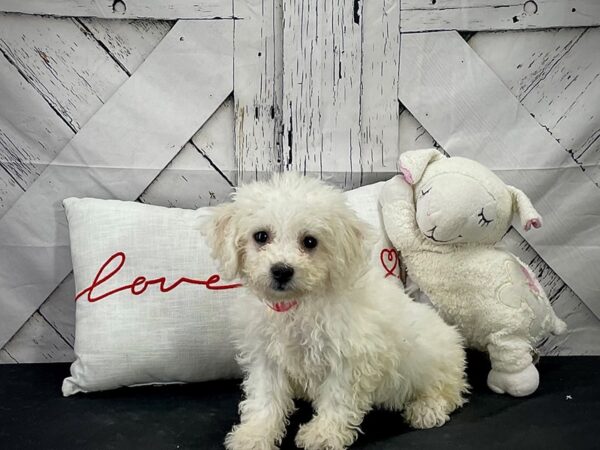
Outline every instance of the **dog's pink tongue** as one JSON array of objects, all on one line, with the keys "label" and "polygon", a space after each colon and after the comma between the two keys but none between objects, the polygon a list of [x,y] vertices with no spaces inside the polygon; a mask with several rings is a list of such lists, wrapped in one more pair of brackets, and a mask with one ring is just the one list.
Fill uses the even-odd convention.
[{"label": "dog's pink tongue", "polygon": [[294,301],[284,302],[279,302],[272,305],[270,303],[269,306],[270,308],[277,312],[285,312],[291,309],[297,305],[297,300],[292,300]]}]

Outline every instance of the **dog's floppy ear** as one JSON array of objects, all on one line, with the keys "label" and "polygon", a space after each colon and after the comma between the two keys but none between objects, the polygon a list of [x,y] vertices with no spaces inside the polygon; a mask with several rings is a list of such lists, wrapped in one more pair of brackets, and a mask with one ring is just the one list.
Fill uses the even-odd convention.
[{"label": "dog's floppy ear", "polygon": [[342,218],[335,228],[337,259],[334,270],[332,274],[332,281],[345,284],[368,265],[370,258],[370,250],[374,245],[374,237],[369,225],[362,221],[353,211],[349,211],[349,213]]},{"label": "dog's floppy ear", "polygon": [[435,148],[430,148],[431,149],[415,150],[406,152],[400,155],[399,170],[403,175],[406,182],[412,185],[416,184],[421,178],[426,168],[431,162],[436,161],[446,157]]},{"label": "dog's floppy ear", "polygon": [[512,198],[513,211],[519,213],[521,224],[525,231],[529,231],[531,227],[538,228],[542,227],[542,219],[539,213],[535,209],[526,194],[520,190],[512,186],[507,186]]},{"label": "dog's floppy ear", "polygon": [[233,279],[238,275],[240,267],[240,253],[238,248],[237,229],[235,218],[235,203],[227,203],[211,208],[211,215],[201,228],[202,234],[206,237],[212,252],[212,257],[216,259],[220,264],[221,276],[225,279]]}]

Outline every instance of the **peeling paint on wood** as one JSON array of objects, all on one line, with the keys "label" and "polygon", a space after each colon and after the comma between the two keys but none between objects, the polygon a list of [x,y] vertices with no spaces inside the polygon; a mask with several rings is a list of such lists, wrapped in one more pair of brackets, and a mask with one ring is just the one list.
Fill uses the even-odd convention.
[{"label": "peeling paint on wood", "polygon": [[63,119],[75,133],[116,90],[128,77],[91,35],[87,34],[80,24],[74,20],[32,16],[0,14],[0,50],[5,56]]},{"label": "peeling paint on wood", "polygon": [[266,2],[262,0],[247,0],[234,3],[234,15],[246,18],[235,22],[234,36],[235,143],[237,162],[237,168],[240,182],[263,178],[269,174],[280,170],[282,163],[281,131],[282,127],[282,76],[283,40],[281,27],[282,17],[282,0]]},{"label": "peeling paint on wood", "polygon": [[99,2],[86,0],[4,0],[0,6],[0,11],[42,15],[63,16],[95,17],[107,19],[134,19],[138,18],[155,19],[199,19],[232,18],[230,2],[221,0],[205,0],[194,2],[187,0],[165,0],[150,2],[146,0],[120,0]]},{"label": "peeling paint on wood", "polygon": [[[531,32],[493,33],[480,33],[469,43],[527,109],[531,112],[533,117],[561,144],[567,154],[600,189],[600,32],[600,27],[588,29],[571,29]],[[509,57],[511,64],[505,64]],[[494,51],[487,50],[494,46]]]},{"label": "peeling paint on wood", "polygon": [[399,0],[370,0],[364,2],[363,10],[360,109],[360,137],[361,141],[360,164],[361,174],[368,172],[396,172],[399,153],[399,115],[401,110],[397,95],[400,57],[400,35],[398,31],[400,17]]},{"label": "peeling paint on wood", "polygon": [[25,361],[34,363],[51,362],[71,362],[74,358],[73,348],[56,332],[40,314],[36,312],[31,317],[24,326],[25,329],[16,334],[6,346],[4,350],[16,361]]},{"label": "peeling paint on wood", "polygon": [[283,103],[284,149],[283,156],[286,169],[323,176],[325,172],[339,172],[344,175],[344,187],[355,187],[360,184],[361,158],[360,108],[361,62],[361,25],[354,22],[354,3],[350,0],[341,1],[335,4],[313,0],[284,1],[283,33],[286,50],[284,54],[284,94]]},{"label": "peeling paint on wood", "polygon": [[579,27],[600,25],[600,3],[596,0],[528,0],[517,1],[511,0],[440,0],[436,1],[414,0],[402,0],[401,26],[402,32],[415,32],[449,30],[471,31],[529,29],[564,27]]},{"label": "peeling paint on wood", "polygon": [[231,96],[217,109],[213,115],[195,135],[191,140],[148,187],[140,197],[140,201],[151,204],[171,207],[188,208],[196,208],[218,204],[228,200],[233,190],[232,185],[236,175],[234,156],[233,120],[233,100]]},{"label": "peeling paint on wood", "polygon": [[133,73],[173,26],[173,22],[165,21],[141,20],[118,20],[83,18],[79,21],[109,53],[128,74]]}]

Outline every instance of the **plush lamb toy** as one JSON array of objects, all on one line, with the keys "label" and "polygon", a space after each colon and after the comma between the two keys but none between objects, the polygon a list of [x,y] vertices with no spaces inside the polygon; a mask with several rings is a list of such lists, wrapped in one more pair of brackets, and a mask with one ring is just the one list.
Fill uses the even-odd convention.
[{"label": "plush lamb toy", "polygon": [[496,393],[508,393],[514,396],[525,396],[535,392],[539,383],[539,374],[533,363],[533,345],[550,333],[563,334],[567,326],[555,314],[542,288],[529,268],[515,256],[494,246],[510,227],[514,212],[518,214],[524,230],[542,226],[541,218],[523,192],[502,182],[494,173],[475,161],[458,157],[448,158],[435,149],[406,152],[399,157],[401,174],[384,183],[380,197],[381,211],[386,231],[391,241],[400,251],[408,269],[408,274],[428,296],[445,320],[459,328],[468,346],[489,352],[492,367],[487,380],[488,386]]}]

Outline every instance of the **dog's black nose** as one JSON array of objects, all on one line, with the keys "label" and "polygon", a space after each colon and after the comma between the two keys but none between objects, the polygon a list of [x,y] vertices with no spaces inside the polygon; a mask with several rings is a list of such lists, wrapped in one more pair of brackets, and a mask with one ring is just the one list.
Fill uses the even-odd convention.
[{"label": "dog's black nose", "polygon": [[281,284],[289,282],[293,276],[295,270],[291,266],[281,263],[276,263],[271,268],[271,273],[274,280]]}]

